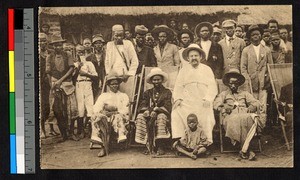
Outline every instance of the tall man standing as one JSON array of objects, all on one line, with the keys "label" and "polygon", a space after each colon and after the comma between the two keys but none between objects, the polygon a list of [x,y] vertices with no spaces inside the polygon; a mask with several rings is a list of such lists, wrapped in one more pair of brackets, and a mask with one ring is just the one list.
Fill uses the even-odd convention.
[{"label": "tall man standing", "polygon": [[154,47],[154,51],[157,61],[158,67],[162,68],[164,67],[171,66],[175,66],[180,64],[180,60],[177,46],[173,44],[168,43],[168,40],[172,38],[174,36],[173,33],[172,29],[171,29],[165,25],[160,25],[152,30],[152,34],[155,39],[158,40],[158,45]]},{"label": "tall man standing", "polygon": [[105,41],[103,38],[102,34],[97,34],[93,36],[92,41],[92,45],[94,49],[94,57],[91,57],[93,63],[95,67],[98,77],[93,83],[93,89],[94,99],[96,102],[97,97],[100,95],[101,89],[104,80],[105,74],[106,76],[104,64],[105,55],[105,51],[104,47]]},{"label": "tall man standing", "polygon": [[272,64],[273,62],[271,53],[270,49],[264,46],[260,43],[261,39],[262,29],[255,25],[251,25],[246,35],[251,41],[251,45],[247,46],[242,52],[241,65],[241,72],[245,77],[247,79],[251,81],[253,93],[254,97],[260,101],[263,107],[266,107],[267,92],[270,88],[270,84],[267,67],[267,63]]},{"label": "tall man standing", "polygon": [[122,25],[117,24],[112,27],[113,41],[108,42],[107,45],[105,60],[105,66],[106,74],[109,74],[112,70],[119,76],[123,76],[125,81],[127,81],[129,77],[131,77],[135,75],[138,67],[138,59],[134,46],[131,41],[127,40],[124,39],[124,29]]},{"label": "tall man standing", "polygon": [[204,22],[200,23],[196,26],[195,31],[196,34],[200,40],[198,45],[199,45],[201,49],[205,52],[206,57],[202,59],[201,63],[208,65],[212,70],[214,74],[216,79],[222,79],[223,73],[223,65],[224,61],[223,56],[222,47],[217,43],[210,41],[210,38],[213,32],[213,27],[211,23],[207,22]]},{"label": "tall man standing", "polygon": [[148,30],[144,25],[138,25],[135,27],[136,41],[136,52],[138,57],[139,63],[137,74],[141,73],[142,68],[143,64],[145,67],[156,67],[157,65],[156,57],[155,57],[153,49],[145,45],[145,35],[147,34]]},{"label": "tall man standing", "polygon": [[74,61],[71,53],[63,51],[63,42],[66,41],[62,39],[60,34],[53,34],[51,44],[54,48],[54,52],[50,53],[47,57],[46,62],[46,72],[48,76],[49,82],[51,86],[50,99],[49,98],[51,110],[50,111],[49,119],[53,119],[55,115],[57,120],[59,129],[63,138],[62,141],[67,140],[68,134],[67,135],[68,124],[69,126],[70,137],[77,142],[78,138],[74,134],[74,123],[78,116],[78,112],[76,99],[75,92],[75,88],[72,82],[72,74],[74,70]]},{"label": "tall man standing", "polygon": [[224,29],[226,34],[225,38],[220,41],[219,44],[221,45],[223,53],[224,60],[224,64],[223,69],[225,74],[229,69],[234,68],[240,69],[240,65],[241,55],[242,51],[246,45],[243,39],[236,37],[234,34],[236,26],[236,22],[233,20],[225,20],[222,24],[223,29]]}]

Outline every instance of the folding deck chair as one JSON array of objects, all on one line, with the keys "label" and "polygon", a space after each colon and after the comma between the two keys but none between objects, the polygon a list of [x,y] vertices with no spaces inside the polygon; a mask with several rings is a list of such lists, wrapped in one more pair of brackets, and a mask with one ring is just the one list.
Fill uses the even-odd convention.
[{"label": "folding deck chair", "polygon": [[[120,91],[128,95],[129,99],[129,123],[127,127],[128,133],[127,137],[127,141],[126,148],[133,143],[131,141],[132,139],[132,126],[134,123],[135,118],[136,114],[135,115],[138,102],[138,98],[140,95],[140,90],[142,78],[139,77],[139,75],[135,75],[134,77],[130,77],[127,82],[124,82],[120,84]],[[105,75],[103,86],[101,93],[107,92],[107,78]]]},{"label": "folding deck chair", "polygon": [[[231,143],[229,138],[225,137],[225,133],[223,125],[223,120],[224,118],[220,112],[219,114],[219,121],[220,147],[221,153],[227,153],[234,152],[238,152],[239,150],[234,148],[232,144]],[[246,79],[244,84],[238,88],[241,90],[247,91],[253,94],[252,88],[251,81],[250,81]],[[227,86],[223,84],[222,80],[216,79],[217,84],[219,92],[220,93],[227,90],[228,88]],[[255,136],[254,139],[257,139],[257,148],[255,151],[261,152],[262,150],[261,141],[260,137]],[[224,146],[226,145],[228,146],[232,146],[231,147],[229,150],[225,150]],[[259,112],[260,111],[258,107],[258,114]]]},{"label": "folding deck chair", "polygon": [[[281,88],[288,84],[293,83],[293,77],[292,73],[293,71],[292,67],[292,63],[285,63],[283,64],[268,64],[268,70],[272,87],[274,94],[274,98],[276,102],[279,102],[279,100],[278,100],[281,94]],[[290,150],[290,145],[287,136],[285,126],[283,120],[279,118],[281,120],[279,120],[281,125],[283,134],[285,141],[287,149],[288,150]],[[276,107],[278,112],[279,115],[280,113],[278,107],[278,103],[276,103]]]}]

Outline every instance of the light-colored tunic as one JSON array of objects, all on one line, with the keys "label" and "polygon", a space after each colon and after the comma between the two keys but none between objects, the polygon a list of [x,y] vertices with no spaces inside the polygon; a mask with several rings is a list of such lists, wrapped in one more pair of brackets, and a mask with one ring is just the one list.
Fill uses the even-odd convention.
[{"label": "light-colored tunic", "polygon": [[[109,117],[108,120],[112,125],[115,132],[117,132],[119,137],[126,138],[126,131],[124,123],[125,123],[124,120],[128,120],[129,118],[129,100],[128,96],[124,93],[123,93],[119,91],[117,93],[109,92],[104,93],[99,96],[95,104],[93,109],[96,116],[102,116],[106,113],[103,113],[105,106],[113,106],[117,108],[117,110],[118,114],[113,115],[110,119]],[[93,141],[102,142],[101,138],[98,135],[98,131],[93,122],[92,125],[92,133],[91,138]]]},{"label": "light-colored tunic", "polygon": [[[184,67],[180,70],[175,84],[173,96],[175,102],[180,99],[182,99],[181,105],[173,110],[171,115],[172,137],[175,138],[182,138],[185,134],[185,129],[187,129],[187,116],[192,113],[196,114],[198,118],[199,125],[203,130],[210,145],[213,141],[212,136],[212,132],[215,122],[212,103],[214,99],[217,94],[217,87],[213,72],[209,66],[201,64],[196,68],[189,66]],[[203,107],[204,100],[210,102],[210,107]]]}]

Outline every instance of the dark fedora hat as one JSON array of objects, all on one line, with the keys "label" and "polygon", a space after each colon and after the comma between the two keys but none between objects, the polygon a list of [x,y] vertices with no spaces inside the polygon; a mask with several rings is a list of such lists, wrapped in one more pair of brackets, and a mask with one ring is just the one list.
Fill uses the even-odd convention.
[{"label": "dark fedora hat", "polygon": [[189,34],[189,35],[192,43],[194,40],[194,33],[188,29],[184,29],[180,31],[177,36],[179,41],[181,41],[181,35],[187,33],[185,34]]},{"label": "dark fedora hat", "polygon": [[246,32],[246,37],[250,39],[251,33],[252,32],[256,30],[258,30],[261,34],[262,35],[264,31],[262,30],[264,29],[260,28],[257,24],[252,24],[248,29],[247,34]]},{"label": "dark fedora hat", "polygon": [[199,33],[202,27],[208,27],[210,33],[210,37],[213,33],[213,27],[211,23],[207,22],[203,22],[199,23],[195,28],[195,32],[194,30],[196,36],[199,37]]},{"label": "dark fedora hat", "polygon": [[152,31],[151,33],[154,38],[156,39],[158,38],[158,34],[161,32],[166,32],[167,36],[168,40],[169,39],[174,36],[174,31],[166,25],[160,25],[156,27],[155,27]]},{"label": "dark fedora hat", "polygon": [[244,85],[245,79],[245,78],[242,74],[241,75],[239,70],[235,68],[231,68],[227,73],[224,74],[226,75],[224,75],[222,80],[224,84],[228,86],[230,78],[232,78],[233,77],[238,79],[239,80],[238,83],[239,81],[238,85],[241,86],[243,83]]}]

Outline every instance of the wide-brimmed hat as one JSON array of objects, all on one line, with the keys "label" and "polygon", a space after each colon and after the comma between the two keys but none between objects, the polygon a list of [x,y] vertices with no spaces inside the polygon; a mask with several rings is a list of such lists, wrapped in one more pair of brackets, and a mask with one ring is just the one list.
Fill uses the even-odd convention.
[{"label": "wide-brimmed hat", "polygon": [[158,38],[158,34],[161,32],[166,32],[168,40],[170,38],[172,38],[170,37],[174,35],[174,31],[166,25],[160,25],[156,27],[152,30],[152,31],[151,33],[154,38],[156,39]]},{"label": "wide-brimmed hat", "polygon": [[97,41],[102,41],[100,42],[105,43],[105,41],[102,34],[95,34],[94,36],[93,34],[92,40],[92,44],[96,42]]},{"label": "wide-brimmed hat", "polygon": [[60,33],[54,33],[51,37],[51,42],[48,44],[53,44],[61,42],[65,42],[67,40],[63,39],[62,38]]},{"label": "wide-brimmed hat", "polygon": [[136,26],[135,27],[135,33],[137,34],[146,35],[148,32],[148,28],[147,28],[143,25],[138,25]]},{"label": "wide-brimmed hat", "polygon": [[237,24],[234,20],[231,19],[229,19],[222,22],[222,28],[230,27],[234,26],[235,28]]},{"label": "wide-brimmed hat", "polygon": [[152,68],[150,72],[146,77],[146,82],[150,84],[152,84],[151,79],[153,76],[158,75],[162,76],[163,78],[163,83],[167,81],[168,77],[168,74],[164,72],[159,68],[153,68],[153,70]]},{"label": "wide-brimmed hat", "polygon": [[203,22],[199,23],[195,28],[195,32],[194,30],[196,36],[199,37],[199,33],[202,27],[208,27],[210,33],[210,37],[212,35],[213,31],[213,27],[211,23],[207,22]]},{"label": "wide-brimmed hat", "polygon": [[123,82],[123,78],[119,76],[118,75],[115,71],[111,71],[107,76],[106,78],[106,82],[109,86],[110,82],[110,81],[114,80],[118,80],[119,84]]},{"label": "wide-brimmed hat", "polygon": [[192,43],[194,40],[194,33],[188,29],[184,29],[180,31],[177,36],[178,36],[178,40],[181,41],[181,35],[186,33],[189,34],[191,41]]},{"label": "wide-brimmed hat", "polygon": [[244,85],[245,79],[245,78],[241,73],[240,75],[240,71],[238,69],[234,68],[230,69],[229,70],[226,74],[225,72],[225,75],[223,77],[222,82],[223,80],[223,84],[228,85],[229,83],[230,78],[235,77],[233,78],[237,78],[239,83],[238,84],[240,87],[243,83]]},{"label": "wide-brimmed hat", "polygon": [[196,44],[191,44],[187,47],[189,48],[187,48],[183,51],[182,56],[184,60],[188,61],[188,56],[190,51],[195,50],[199,52],[202,56],[203,57],[205,58],[206,56],[204,51]]},{"label": "wide-brimmed hat", "polygon": [[251,32],[252,32],[256,30],[258,30],[261,34],[262,36],[263,32],[263,29],[261,28],[256,24],[252,24],[248,29],[247,33],[246,34],[246,38],[247,36],[250,40]]}]

